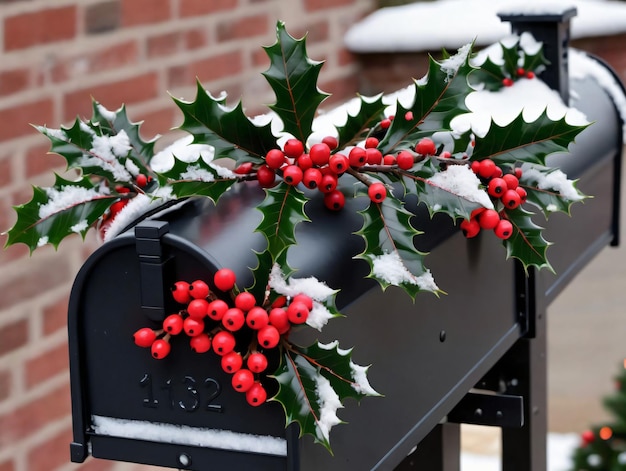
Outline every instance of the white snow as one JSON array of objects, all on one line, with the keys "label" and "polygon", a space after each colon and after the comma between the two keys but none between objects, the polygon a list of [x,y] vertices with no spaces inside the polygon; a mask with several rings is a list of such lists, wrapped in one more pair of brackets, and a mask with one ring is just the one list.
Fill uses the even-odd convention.
[{"label": "white snow", "polygon": [[116,113],[114,112],[109,110],[102,105],[98,103],[97,105],[97,109],[100,114],[106,119],[111,122],[115,121]]},{"label": "white snow", "polygon": [[204,144],[193,144],[193,135],[188,135],[176,141],[153,156],[150,161],[151,168],[156,172],[162,173],[172,169],[174,162],[174,156],[181,161],[191,163],[195,162],[201,157],[206,163],[210,163],[213,159],[214,153],[214,147]]},{"label": "white snow", "polygon": [[41,126],[37,128],[37,129],[44,134],[51,137],[62,140],[67,141],[67,135],[62,129],[58,129],[48,128],[44,126]]},{"label": "white snow", "polygon": [[318,428],[323,437],[317,437],[328,441],[331,428],[341,422],[336,413],[339,408],[343,408],[341,401],[328,379],[318,373],[312,377],[316,384],[315,392],[318,398],[319,410],[319,415],[317,423]]},{"label": "white snow", "polygon": [[184,172],[180,174],[180,179],[185,180],[198,180],[204,182],[211,182],[215,180],[215,178],[213,174],[207,170],[202,168],[198,165],[189,165]]},{"label": "white snow", "polygon": [[91,152],[110,163],[118,158],[127,156],[131,149],[130,141],[128,136],[124,130],[120,130],[117,134],[109,136],[105,135],[100,136],[94,135],[92,141],[92,147]]},{"label": "white snow", "polygon": [[70,208],[80,203],[90,201],[107,195],[107,193],[94,188],[85,188],[80,186],[66,185],[59,190],[52,188],[46,188],[45,190],[49,199],[47,203],[40,205],[38,215],[40,219],[44,219],[65,209]]},{"label": "white snow", "polygon": [[300,278],[295,278],[291,277],[287,281],[278,263],[274,264],[271,270],[268,285],[276,292],[285,296],[295,296],[299,294],[305,294],[315,301],[323,301],[338,292],[328,287],[325,283],[318,280],[314,277]]},{"label": "white snow", "polygon": [[580,201],[585,198],[575,189],[573,180],[568,179],[565,173],[558,169],[554,169],[548,173],[543,173],[529,164],[526,163],[522,165],[522,182],[529,184],[536,185],[538,189],[547,190],[552,190],[557,192],[565,199],[571,201]]},{"label": "white snow", "polygon": [[287,456],[287,447],[286,440],[279,437],[256,435],[231,431],[152,422],[117,418],[93,415],[92,420],[94,431],[97,435],[102,435],[122,438],[137,439],[163,443],[213,448],[225,450],[240,451],[281,456]]},{"label": "white snow", "polygon": [[128,158],[125,162],[125,168],[129,171],[131,175],[135,176],[139,175],[140,171],[139,167],[131,160],[133,159]]},{"label": "white snow", "polygon": [[352,376],[354,382],[352,385],[353,389],[359,393],[374,396],[380,396],[380,394],[372,388],[366,375],[369,367],[358,365],[351,361],[350,365]]},{"label": "white snow", "polygon": [[477,203],[486,208],[493,209],[493,204],[485,190],[480,188],[481,182],[473,171],[466,165],[451,165],[445,170],[437,173],[425,182],[469,201]]},{"label": "white snow", "polygon": [[86,219],[84,219],[73,225],[70,229],[71,231],[76,233],[80,233],[84,231],[88,228],[88,223]]},{"label": "white snow", "polygon": [[316,301],[313,301],[313,307],[309,313],[306,322],[307,325],[320,331],[334,316],[324,305]]},{"label": "white snow", "polygon": [[442,71],[446,73],[448,78],[449,78],[456,74],[459,68],[467,59],[470,53],[472,48],[470,43],[460,47],[457,53],[444,60],[440,62],[440,67]]},{"label": "white snow", "polygon": [[41,237],[40,237],[37,243],[37,246],[38,248],[43,246],[47,244],[49,240],[48,236],[43,236]]},{"label": "white snow", "polygon": [[407,269],[398,253],[396,251],[376,256],[369,256],[373,264],[372,272],[374,276],[392,285],[397,286],[403,283],[407,283],[415,285],[424,290],[435,291],[439,290],[429,270],[419,276],[414,275]]},{"label": "white snow", "polygon": [[571,19],[571,38],[618,34],[626,31],[626,4],[618,1],[600,0],[562,0],[547,2],[543,0],[471,0],[440,0],[435,2],[422,2],[396,7],[379,9],[351,27],[344,38],[348,49],[354,52],[440,51],[442,47],[453,49],[475,40],[477,45],[486,45],[498,41],[510,33],[510,25],[498,18],[497,13],[504,10],[511,12],[534,9],[536,13],[553,13],[574,5],[577,9],[577,16]]}]

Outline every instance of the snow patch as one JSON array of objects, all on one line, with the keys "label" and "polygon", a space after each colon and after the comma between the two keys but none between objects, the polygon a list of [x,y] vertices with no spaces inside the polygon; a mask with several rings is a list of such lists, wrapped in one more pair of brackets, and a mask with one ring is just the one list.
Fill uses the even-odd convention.
[{"label": "snow patch", "polygon": [[317,424],[319,431],[322,435],[323,440],[328,441],[331,428],[341,422],[336,413],[339,408],[343,408],[339,397],[333,388],[329,380],[320,374],[313,376],[316,386],[315,391],[318,398],[319,410],[319,418]]},{"label": "snow patch", "polygon": [[46,135],[60,140],[67,141],[68,139],[67,135],[62,129],[58,129],[48,128],[44,126],[38,128],[39,131]]},{"label": "snow patch", "polygon": [[185,180],[198,180],[204,182],[211,182],[215,180],[214,175],[207,170],[202,168],[198,165],[191,165],[187,167],[186,171],[180,174],[180,179]]},{"label": "snow patch", "polygon": [[331,289],[323,282],[314,277],[302,278],[290,278],[287,281],[279,265],[275,263],[271,270],[269,280],[269,286],[278,293],[283,295],[292,297],[301,294],[307,294],[312,300],[321,302],[333,295],[337,293],[337,290]]},{"label": "snow patch", "polygon": [[356,364],[351,361],[350,366],[353,380],[352,387],[355,391],[361,394],[369,395],[374,396],[379,396],[380,394],[372,388],[368,380],[366,375],[368,367],[361,366]]},{"label": "snow patch", "polygon": [[324,305],[316,301],[313,301],[313,307],[310,311],[306,321],[307,325],[320,331],[334,316]]},{"label": "snow patch", "polygon": [[65,185],[59,190],[52,188],[46,188],[45,190],[49,199],[48,202],[39,206],[38,215],[40,219],[44,219],[63,210],[68,209],[78,204],[93,200],[107,195],[106,193],[93,188],[86,188],[79,186]]},{"label": "snow patch", "polygon": [[175,163],[174,156],[179,160],[189,163],[195,163],[200,157],[208,164],[214,159],[214,147],[204,144],[193,144],[193,135],[188,135],[176,141],[153,156],[150,161],[150,166],[155,172],[162,173],[171,170]]},{"label": "snow patch", "polygon": [[542,173],[531,165],[526,163],[522,165],[522,182],[529,183],[536,185],[538,189],[547,190],[552,190],[557,192],[565,199],[569,201],[582,201],[584,198],[576,189],[572,180],[568,179],[565,173],[558,169],[551,170],[547,173]]},{"label": "snow patch", "polygon": [[455,75],[466,60],[468,56],[471,51],[471,42],[459,48],[457,54],[454,55],[440,62],[440,66],[441,70],[447,74],[447,79],[448,79]]},{"label": "snow patch", "polygon": [[88,223],[86,219],[83,219],[77,223],[72,226],[71,226],[70,230],[75,233],[80,233],[84,231],[88,228]]},{"label": "snow patch", "polygon": [[102,116],[110,122],[114,121],[116,117],[116,113],[112,111],[109,110],[102,105],[101,104],[97,104],[97,110],[101,116]]},{"label": "snow patch", "polygon": [[37,246],[38,248],[43,246],[47,244],[49,240],[48,236],[43,236],[41,237],[40,237],[37,243]]},{"label": "snow patch", "polygon": [[373,267],[372,272],[374,276],[392,285],[397,286],[403,283],[407,283],[416,285],[421,289],[432,291],[436,291],[439,289],[436,284],[429,270],[425,273],[419,276],[414,275],[407,269],[398,253],[396,251],[382,255],[371,257]]},{"label": "snow patch", "polygon": [[217,449],[283,456],[287,456],[287,444],[285,439],[278,437],[241,433],[232,431],[144,421],[92,415],[92,421],[95,434],[123,438],[144,440],[153,442],[212,448]]},{"label": "snow patch", "polygon": [[140,171],[139,167],[129,158],[130,159],[126,159],[125,164],[125,168],[129,171],[131,175],[137,177],[135,176],[139,175]]},{"label": "snow patch", "polygon": [[445,170],[437,173],[425,182],[469,201],[477,203],[486,208],[493,209],[493,203],[486,192],[480,188],[481,182],[471,169],[466,165],[451,165]]}]

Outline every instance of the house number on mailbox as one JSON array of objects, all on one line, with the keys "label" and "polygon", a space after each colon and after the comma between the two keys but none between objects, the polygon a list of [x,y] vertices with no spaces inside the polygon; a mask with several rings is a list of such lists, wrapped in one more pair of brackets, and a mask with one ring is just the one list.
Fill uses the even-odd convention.
[{"label": "house number on mailbox", "polygon": [[186,375],[179,380],[168,379],[159,385],[155,385],[151,374],[145,373],[139,382],[141,388],[144,389],[146,394],[143,400],[144,407],[154,408],[158,408],[161,402],[154,395],[162,390],[167,397],[166,405],[167,403],[171,409],[178,408],[187,412],[194,412],[201,409],[214,412],[222,412],[222,406],[214,403],[221,393],[221,386],[219,382],[213,378],[208,377],[203,380],[199,381],[192,376]]}]

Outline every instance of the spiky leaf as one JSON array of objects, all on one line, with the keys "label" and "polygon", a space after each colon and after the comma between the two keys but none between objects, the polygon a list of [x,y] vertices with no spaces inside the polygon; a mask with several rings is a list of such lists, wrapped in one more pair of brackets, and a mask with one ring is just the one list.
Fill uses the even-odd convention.
[{"label": "spiky leaf", "polygon": [[287,33],[283,22],[278,22],[276,28],[277,40],[275,44],[264,48],[270,60],[270,66],[263,74],[276,95],[276,102],[269,107],[277,113],[283,123],[285,131],[304,143],[310,135],[313,121],[317,108],[329,95],[320,91],[316,83],[323,63],[311,60],[308,56],[306,50],[305,38],[296,39]]},{"label": "spiky leaf", "polygon": [[100,187],[94,184],[86,177],[77,181],[66,180],[57,175],[55,183],[52,187],[44,189],[38,187],[34,187],[33,197],[28,203],[14,207],[17,214],[17,222],[8,232],[7,246],[17,243],[25,243],[31,251],[47,243],[57,247],[64,238],[74,233],[85,234],[89,228],[106,210],[117,197],[102,191]]},{"label": "spiky leaf", "polygon": [[531,218],[533,214],[525,210],[521,207],[507,212],[507,217],[513,225],[513,233],[511,237],[504,241],[507,253],[507,258],[516,258],[520,260],[526,270],[531,266],[538,268],[547,268],[552,271],[554,270],[548,262],[546,252],[551,243],[545,240],[542,233],[543,228],[535,224]]},{"label": "spiky leaf", "polygon": [[503,58],[503,66],[504,70],[509,77],[513,78],[517,78],[517,71],[519,64],[520,60],[521,52],[519,48],[519,40],[513,44],[508,48],[504,43],[500,43],[502,48]]},{"label": "spiky leaf", "polygon": [[317,343],[305,348],[292,346],[284,349],[281,364],[274,376],[279,384],[279,392],[271,399],[279,402],[284,408],[287,424],[294,422],[299,423],[301,436],[306,433],[312,435],[315,441],[322,444],[332,453],[330,445],[329,434],[332,427],[342,422],[336,415],[337,410],[344,407],[342,402],[349,397],[359,400],[364,397],[379,395],[371,387],[366,377],[367,367],[358,366],[351,361],[351,351],[341,351],[336,343],[325,345]]},{"label": "spiky leaf", "polygon": [[496,91],[502,88],[502,81],[505,77],[502,65],[494,63],[488,56],[483,63],[474,71],[470,75],[470,82],[477,87],[481,86],[490,91]]},{"label": "spiky leaf", "polygon": [[561,212],[570,215],[570,210],[573,203],[584,200],[587,197],[576,188],[576,181],[569,180],[563,172],[558,169],[542,167],[534,165],[523,164],[523,172],[520,183],[527,192],[527,201],[540,208],[546,217],[555,212]]},{"label": "spiky leaf", "polygon": [[159,175],[163,180],[162,184],[171,186],[176,197],[181,198],[189,196],[204,196],[209,198],[216,204],[221,195],[229,189],[237,180],[235,175],[227,169],[221,168],[211,163],[207,163],[204,159],[199,158],[194,162],[184,162],[174,157],[174,166],[169,170]]},{"label": "spiky leaf", "polygon": [[364,138],[366,133],[380,120],[382,113],[386,106],[382,100],[382,95],[379,95],[373,99],[359,96],[360,104],[359,110],[354,115],[348,113],[345,124],[341,126],[337,126],[338,136],[338,148],[340,149],[350,145],[354,145],[354,143]]},{"label": "spiky leaf", "polygon": [[569,144],[573,142],[576,136],[588,126],[584,125],[571,125],[566,122],[565,117],[557,120],[551,120],[545,110],[534,122],[525,122],[522,112],[509,124],[501,126],[492,121],[489,130],[484,137],[476,137],[476,143],[471,160],[481,160],[487,158],[491,158],[499,164],[510,163],[521,161],[545,166],[545,159],[547,155],[556,152],[567,151]]}]

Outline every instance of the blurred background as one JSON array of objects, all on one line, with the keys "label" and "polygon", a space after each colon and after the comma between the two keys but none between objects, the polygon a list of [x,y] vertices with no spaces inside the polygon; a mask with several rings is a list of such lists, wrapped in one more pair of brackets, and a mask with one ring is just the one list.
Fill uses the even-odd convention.
[{"label": "blurred background", "polygon": [[[376,9],[401,2],[389,0],[93,0],[0,0],[0,231],[7,231],[16,220],[11,206],[27,202],[32,196],[31,184],[46,186],[53,183],[53,172],[64,172],[64,158],[47,154],[49,142],[30,125],[57,127],[70,124],[76,116],[91,116],[91,96],[112,110],[125,103],[132,121],[146,121],[141,130],[145,140],[164,133],[182,121],[169,95],[186,99],[194,98],[196,76],[214,96],[226,90],[231,104],[242,98],[249,116],[264,111],[263,104],[272,102],[271,91],[260,74],[269,64],[261,46],[274,43],[276,20],[284,20],[290,33],[298,38],[306,33],[309,57],[326,61],[320,77],[320,88],[334,95],[323,106],[329,108],[354,96],[357,91],[370,94],[409,85],[411,77],[422,77],[428,52],[440,58],[440,49],[414,44],[408,52],[387,51],[375,57],[366,53],[352,53],[343,40],[349,29]],[[30,256],[24,246],[13,246],[0,252],[0,471],[134,470],[134,466],[91,459],[80,465],[68,463],[71,428],[66,322],[67,303],[73,279],[85,259],[100,244],[92,230],[84,243],[78,237],[63,241],[58,251],[46,246]],[[549,384],[550,430],[577,433],[606,417],[599,399],[612,389],[612,377],[626,355],[624,310],[626,305],[626,250],[622,247],[604,250],[549,309]],[[626,79],[626,23],[621,31],[594,31],[574,39],[575,46],[603,57]],[[491,433],[476,432],[481,444],[471,451],[490,453]],[[162,146],[179,136],[175,131],[162,139]],[[477,35],[467,23],[469,41]],[[446,18],[441,18],[441,27],[444,35]],[[7,236],[0,235],[2,246]]]}]

